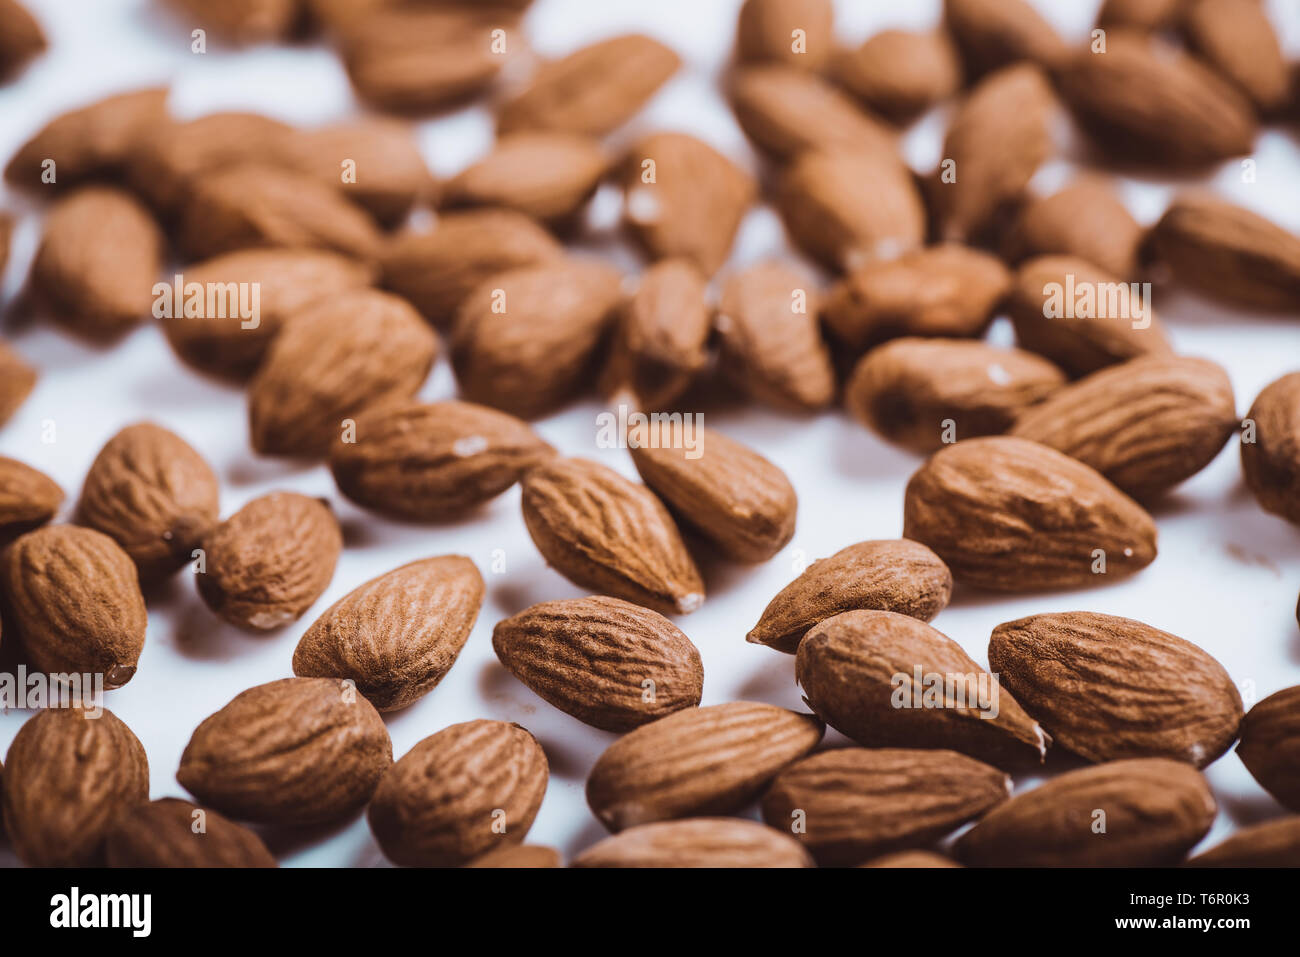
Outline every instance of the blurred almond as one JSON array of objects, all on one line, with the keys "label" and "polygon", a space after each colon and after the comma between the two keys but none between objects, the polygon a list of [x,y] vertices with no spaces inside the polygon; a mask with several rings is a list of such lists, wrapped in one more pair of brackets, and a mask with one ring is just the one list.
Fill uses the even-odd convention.
[{"label": "blurred almond", "polygon": [[1294,812],[1300,812],[1300,686],[1293,686],[1270,695],[1250,708],[1240,725],[1240,742],[1237,749],[1238,756],[1258,783],[1283,806]]},{"label": "blurred almond", "polygon": [[1291,373],[1269,384],[1258,396],[1246,415],[1240,450],[1241,462],[1246,483],[1263,509],[1300,525],[1300,373]]},{"label": "blurred almond", "polygon": [[833,61],[832,68],[836,80],[870,109],[897,122],[906,122],[953,95],[961,88],[962,66],[954,45],[945,31],[913,32],[891,29],[874,34],[858,48],[840,53]]},{"label": "blurred almond", "polygon": [[0,456],[0,537],[28,530],[49,521],[56,513],[64,498],[64,493],[57,483],[41,472],[15,459]]},{"label": "blurred almond", "polygon": [[1103,0],[1098,17],[1098,25],[1105,28],[1115,28],[1128,27],[1141,30],[1158,30],[1174,25],[1181,15],[1186,4],[1186,0]]},{"label": "blurred almond", "polygon": [[1190,0],[1181,22],[1191,47],[1207,62],[1249,97],[1262,113],[1273,114],[1286,104],[1290,90],[1289,67],[1280,46],[1279,40],[1261,0]]},{"label": "blurred almond", "polygon": [[24,6],[15,0],[0,0],[0,80],[15,73],[32,58],[43,52],[47,46],[47,40],[41,27]]},{"label": "blurred almond", "polygon": [[1027,0],[944,0],[945,22],[961,51],[963,61],[971,74],[977,76],[1020,61],[1029,61],[1049,71],[1062,62],[1070,50],[1055,30]]},{"label": "blurred almond", "polygon": [[165,0],[183,15],[182,21],[187,27],[208,30],[224,38],[243,43],[265,42],[289,37],[300,23],[302,8],[301,0]]},{"label": "blurred almond", "polygon": [[701,817],[694,819],[643,824],[607,838],[586,849],[572,861],[571,866],[579,868],[800,868],[815,866],[806,851],[793,839],[758,823],[742,819]]},{"label": "blurred almond", "polygon": [[206,809],[176,798],[164,798],[147,803],[131,805],[116,818],[106,837],[107,866],[115,868],[275,868],[276,860],[256,833],[229,820],[214,810]]},{"label": "blurred almond", "polygon": [[746,0],[739,11],[737,43],[739,59],[743,62],[760,62],[771,61],[811,71],[822,71],[830,58],[834,42],[834,8],[832,0]]},{"label": "blurred almond", "polygon": [[9,420],[29,396],[36,384],[38,376],[37,371],[7,345],[0,341],[0,427]]},{"label": "blurred almond", "polygon": [[1054,194],[1029,200],[1021,210],[1004,243],[1005,254],[1013,261],[1040,255],[1062,255],[1085,259],[1120,279],[1131,279],[1137,271],[1139,250],[1145,232],[1108,184],[1096,177],[1082,177]]}]

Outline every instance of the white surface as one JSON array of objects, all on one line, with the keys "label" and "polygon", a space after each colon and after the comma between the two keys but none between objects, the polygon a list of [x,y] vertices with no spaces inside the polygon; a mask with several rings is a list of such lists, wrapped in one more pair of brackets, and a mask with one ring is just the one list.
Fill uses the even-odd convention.
[{"label": "white surface", "polygon": [[[338,495],[325,467],[302,468],[254,456],[248,445],[243,396],[189,372],[174,358],[158,329],[146,325],[110,351],[89,348],[38,318],[11,314],[5,336],[44,373],[34,395],[0,434],[0,450],[51,474],[69,494],[62,518],[70,513],[88,465],[104,442],[127,423],[150,418],[180,433],[209,459],[222,481],[223,516],[268,490],[288,488],[331,498],[345,528],[346,546],[330,589],[299,623],[266,637],[250,636],[220,623],[199,599],[187,572],[150,600],[148,638],[136,677],[107,703],[140,737],[150,755],[153,797],[184,794],[173,777],[188,736],[203,718],[252,685],[290,675],[290,657],[299,636],[325,607],[361,582],[408,561],[433,554],[463,553],[475,559],[488,583],[486,604],[460,660],[437,689],[410,709],[386,717],[397,755],[448,724],[480,717],[519,721],[542,741],[552,769],[549,791],[529,838],[573,853],[604,835],[582,798],[586,771],[614,736],[590,729],[538,699],[499,667],[489,643],[494,622],[537,601],[584,594],[545,566],[525,532],[514,489],[474,520],[443,527],[402,526],[365,514]],[[1259,509],[1241,482],[1235,439],[1216,461],[1158,509],[1160,555],[1152,566],[1131,580],[1095,590],[1007,599],[961,591],[933,623],[984,664],[988,636],[996,624],[1032,613],[1080,609],[1130,616],[1183,636],[1213,653],[1241,685],[1248,702],[1300,681],[1300,635],[1294,614],[1300,579],[1300,534]],[[838,412],[803,420],[731,404],[703,406],[706,423],[754,446],[787,471],[801,496],[797,536],[780,556],[760,568],[706,563],[709,597],[701,610],[677,622],[700,648],[705,664],[704,704],[749,698],[798,707],[792,658],[743,641],[767,601],[807,562],[857,541],[900,534],[903,485],[920,460],[882,443]],[[190,54],[187,27],[146,0],[28,0],[52,36],[53,50],[0,93],[0,158],[6,158],[55,112],[146,82],[174,79],[173,109],[185,115],[232,107],[255,108],[295,122],[316,124],[357,111],[339,62],[321,45]],[[688,129],[749,164],[756,162],[716,89],[730,43],[738,0],[537,0],[526,27],[542,52],[561,52],[602,36],[637,28],[656,35],[684,54],[685,68],[621,136],[652,128]],[[1156,302],[1179,351],[1213,357],[1229,369],[1242,413],[1265,384],[1300,366],[1300,325],[1292,318],[1239,315],[1196,298],[1166,294]],[[1258,141],[1258,183],[1243,184],[1233,163],[1211,178],[1229,196],[1300,230],[1300,159],[1294,134],[1270,129]],[[383,861],[362,818],[322,835],[271,838],[285,864],[374,865]],[[420,125],[421,142],[438,173],[451,173],[486,148],[492,131],[487,113],[478,108]],[[1281,813],[1230,752],[1208,770],[1222,809],[1210,843],[1237,825]],[[592,399],[537,424],[544,437],[569,454],[590,456],[634,477],[626,452],[595,448],[597,403]],[[860,40],[883,26],[922,26],[935,20],[939,0],[906,4],[841,2],[841,39]],[[786,250],[777,218],[766,207],[753,211],[735,248],[735,264]],[[14,302],[39,231],[38,207],[11,193],[3,205],[27,212],[5,286],[6,307]],[[1123,181],[1124,193],[1143,222],[1157,218],[1177,182]],[[936,161],[944,123],[942,111],[921,121],[909,136],[906,155],[920,167]],[[1072,39],[1084,36],[1097,7],[1093,0],[1038,4]],[[1300,44],[1300,15],[1292,3],[1273,2],[1292,60]],[[444,357],[420,395],[428,399],[451,397],[455,385]],[[0,714],[0,749],[6,749],[28,713]],[[1048,188],[1065,179],[1071,164],[1057,161],[1039,176]],[[607,223],[617,212],[617,200],[605,193],[593,216]],[[43,445],[40,433],[46,421],[56,423],[57,441]],[[490,570],[497,549],[507,562],[503,574]],[[618,260],[632,268],[638,260],[621,248]]]}]

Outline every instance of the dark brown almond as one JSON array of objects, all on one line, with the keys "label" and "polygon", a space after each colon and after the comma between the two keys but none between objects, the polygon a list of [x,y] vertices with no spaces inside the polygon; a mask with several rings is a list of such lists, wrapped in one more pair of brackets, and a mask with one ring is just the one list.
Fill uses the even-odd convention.
[{"label": "dark brown almond", "polygon": [[1207,62],[1248,96],[1263,114],[1272,114],[1284,106],[1290,94],[1289,69],[1276,33],[1260,0],[1191,0],[1180,22],[1190,46]]},{"label": "dark brown almond", "polygon": [[44,51],[47,46],[47,40],[39,24],[23,5],[14,0],[0,0],[0,79],[5,79],[14,74],[31,59]]},{"label": "dark brown almond", "polygon": [[1246,483],[1263,509],[1300,525],[1300,373],[1291,373],[1268,385],[1258,396],[1244,419],[1240,449],[1241,461]]},{"label": "dark brown almond", "polygon": [[945,23],[960,49],[963,61],[971,74],[977,76],[1019,61],[1029,61],[1051,71],[1065,59],[1069,51],[1065,43],[1055,30],[1027,0],[944,0]]},{"label": "dark brown almond", "polygon": [[1186,0],[1104,0],[1098,16],[1098,25],[1107,28],[1129,27],[1142,30],[1157,30],[1172,26],[1180,17],[1186,4]]},{"label": "dark brown almond", "polygon": [[1131,279],[1137,272],[1139,249],[1144,237],[1144,231],[1109,184],[1097,177],[1083,177],[1053,194],[1029,200],[1021,210],[1004,244],[1004,252],[1012,262],[1038,255],[1060,255],[1080,258],[1091,262],[1120,279]]},{"label": "dark brown almond", "polygon": [[920,850],[912,850],[888,854],[859,865],[864,868],[914,869],[943,868],[959,868],[963,866],[935,852]]},{"label": "dark brown almond", "polygon": [[520,845],[503,845],[476,858],[463,866],[470,868],[546,869],[564,867],[563,860],[558,850],[547,846],[524,844]]},{"label": "dark brown almond", "polygon": [[703,818],[643,824],[607,838],[586,849],[570,863],[573,868],[800,868],[815,866],[807,852],[793,839],[755,822],[740,818]]},{"label": "dark brown almond", "polygon": [[295,32],[302,14],[302,6],[299,0],[165,0],[182,14],[184,25],[210,31],[219,36],[238,43],[256,43],[288,38]]},{"label": "dark brown almond", "polygon": [[826,66],[833,51],[834,39],[834,7],[831,0],[746,0],[738,15],[737,40],[738,59],[743,62],[774,62],[818,73]]},{"label": "dark brown almond", "polygon": [[1186,864],[1192,867],[1294,867],[1300,864],[1300,816],[1290,816],[1241,828],[1217,845],[1192,857]]},{"label": "dark brown almond", "polygon": [[897,122],[906,122],[956,93],[962,83],[962,66],[955,48],[946,31],[913,32],[891,29],[874,34],[858,48],[840,53],[832,62],[832,72],[839,83],[872,110]]},{"label": "dark brown almond", "polygon": [[1292,811],[1300,812],[1300,686],[1294,686],[1274,693],[1251,707],[1241,723],[1237,754],[1257,782],[1282,805]]},{"label": "dark brown almond", "polygon": [[0,538],[31,529],[53,519],[65,495],[59,485],[42,472],[14,459],[0,456]]},{"label": "dark brown almond", "polygon": [[37,371],[4,343],[0,341],[0,426],[7,422],[25,401],[35,386],[38,376]]},{"label": "dark brown almond", "polygon": [[131,806],[117,817],[106,838],[107,866],[115,868],[274,868],[278,864],[258,834],[229,820],[214,810],[202,808],[181,799],[166,798]]}]

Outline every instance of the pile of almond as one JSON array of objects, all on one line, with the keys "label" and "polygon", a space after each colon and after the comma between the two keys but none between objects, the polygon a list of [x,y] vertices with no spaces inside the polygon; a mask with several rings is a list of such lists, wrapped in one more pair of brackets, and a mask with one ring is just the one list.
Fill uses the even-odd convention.
[{"label": "pile of almond", "polygon": [[[1270,384],[1243,415],[1225,369],[1210,358],[1176,353],[1141,283],[1194,291],[1237,308],[1300,316],[1300,235],[1204,191],[1179,192],[1153,226],[1136,221],[1105,171],[1196,172],[1250,156],[1262,125],[1300,117],[1298,89],[1260,0],[1105,1],[1090,37],[1067,41],[1025,0],[945,0],[942,23],[927,32],[884,31],[851,48],[837,35],[833,0],[744,0],[722,83],[738,124],[763,159],[760,173],[698,136],[666,128],[630,139],[618,133],[687,64],[651,36],[615,35],[551,59],[526,58],[529,0],[160,0],[153,10],[216,44],[327,38],[371,115],[311,129],[240,111],[176,119],[164,88],[123,92],[54,117],[6,161],[7,186],[46,207],[22,306],[105,348],[151,319],[185,366],[244,390],[252,451],[329,470],[339,495],[382,523],[465,523],[517,484],[522,524],[549,568],[555,595],[489,624],[503,672],[573,720],[609,734],[607,749],[584,773],[590,814],[610,833],[569,860],[574,867],[910,867],[1182,864],[1210,830],[1219,808],[1202,770],[1232,750],[1282,812],[1191,858],[1203,865],[1300,865],[1300,685],[1250,699],[1211,654],[1161,627],[1157,602],[1142,621],[1074,608],[1105,596],[1061,597],[1057,609],[997,625],[982,665],[934,623],[950,602],[1105,586],[1158,561],[1156,504],[1239,437],[1244,481],[1263,509],[1300,525],[1300,371]],[[195,727],[174,779],[188,796],[153,800],[144,746],[112,711],[47,706],[21,726],[0,769],[4,831],[26,865],[275,866],[266,829],[337,825],[364,814],[382,854],[400,866],[562,867],[559,851],[526,841],[562,754],[517,724],[471,713],[395,757],[385,716],[432,694],[482,628],[486,569],[437,547],[319,606],[354,538],[328,502],[283,487],[228,512],[202,437],[134,422],[100,448],[75,496],[23,461],[0,457],[0,637],[8,660],[49,675],[98,674],[108,689],[155,680],[141,660],[153,596],[181,573],[191,574],[208,623],[287,637],[282,666]],[[798,682],[807,712],[751,700],[712,704],[688,617],[715,587],[782,553],[796,536],[797,491],[777,463],[691,414],[703,390],[722,390],[795,415],[846,413],[918,460],[899,495],[902,538],[860,541],[851,532],[733,628]],[[427,169],[410,121],[474,101],[488,104],[498,135],[488,154],[442,181]],[[621,416],[635,482],[587,448],[555,448],[532,425],[594,390]],[[592,250],[589,201],[611,185],[644,268],[633,278]],[[741,221],[767,200],[801,255],[731,266]],[[1056,129],[1068,113],[1101,169],[1044,196],[1030,182],[1058,152]],[[0,0],[0,73],[12,74],[45,48],[42,30],[15,0]],[[903,161],[904,128],[937,105],[949,107],[941,162],[919,173]],[[28,400],[39,374],[14,348],[0,343],[0,425]],[[445,354],[459,397],[430,403],[418,397]],[[985,340],[998,317],[1014,325],[1015,348]],[[0,267],[14,217],[0,210]]]}]

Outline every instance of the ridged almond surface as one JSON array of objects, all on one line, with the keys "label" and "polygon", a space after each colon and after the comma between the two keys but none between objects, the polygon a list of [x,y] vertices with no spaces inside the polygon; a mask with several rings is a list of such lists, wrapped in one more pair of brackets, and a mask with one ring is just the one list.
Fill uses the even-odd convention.
[{"label": "ridged almond surface", "polygon": [[23,5],[14,0],[0,0],[0,78],[6,78],[15,73],[32,58],[43,52],[47,46],[47,40],[39,24]]},{"label": "ridged almond surface", "polygon": [[598,842],[573,859],[570,866],[581,868],[801,868],[815,866],[807,852],[793,839],[761,824],[743,819],[705,817],[685,820],[651,823],[631,828]]},{"label": "ridged almond surface", "polygon": [[834,6],[831,0],[746,0],[739,12],[737,30],[737,54],[742,62],[775,62],[815,72],[825,67],[833,51],[834,43]]},{"label": "ridged almond surface", "polygon": [[600,821],[612,832],[667,819],[729,814],[755,798],[780,769],[813,751],[825,731],[819,719],[766,704],[735,702],[684,710],[632,731],[614,742],[599,758],[587,779],[587,801]]},{"label": "ridged almond surface", "polygon": [[26,400],[35,386],[38,376],[37,371],[20,356],[5,344],[0,341],[0,426],[8,421],[17,410]]},{"label": "ridged almond surface", "polygon": [[540,603],[498,623],[493,632],[493,647],[505,668],[546,701],[587,724],[608,731],[625,732],[683,709],[698,706],[702,692],[703,670],[698,650],[674,624],[656,612],[618,599],[600,596]]},{"label": "ridged almond surface", "polygon": [[988,437],[963,440],[934,454],[912,477],[905,492],[904,536],[926,544],[950,567],[955,581],[994,591],[1027,591],[1102,584],[1137,571],[1156,558],[1156,528],[1151,516],[1093,469],[1046,446],[1014,437]]},{"label": "ridged almond surface", "polygon": [[287,39],[300,24],[303,9],[299,0],[166,0],[167,4],[175,8],[187,26],[201,28],[235,42],[250,43]]},{"label": "ridged almond surface", "polygon": [[531,470],[523,479],[522,509],[529,533],[548,564],[579,586],[640,604],[665,614],[685,614],[698,608],[704,599],[704,584],[668,510],[650,490],[591,460],[573,458],[556,460]]},{"label": "ridged almond surface", "polygon": [[977,818],[1009,797],[1011,782],[1005,772],[954,751],[895,748],[840,748],[812,755],[789,766],[778,774],[762,799],[763,818],[771,828],[791,832],[822,866],[854,866],[890,851],[929,846],[967,821]]},{"label": "ridged almond surface", "polygon": [[450,555],[412,562],[369,581],[335,603],[304,633],[293,655],[293,672],[300,677],[330,677],[351,680],[380,712],[402,709],[432,690],[453,666],[473,627],[482,604],[484,589],[483,579],[471,559]]},{"label": "ridged almond surface", "polygon": [[1191,867],[1300,867],[1300,816],[1290,816],[1241,828],[1217,845],[1192,857],[1186,864]]},{"label": "ridged almond surface", "polygon": [[1104,0],[1098,15],[1098,25],[1106,28],[1127,27],[1142,30],[1153,30],[1162,29],[1173,25],[1183,12],[1187,0]]},{"label": "ridged almond surface", "polygon": [[1056,255],[1076,257],[1086,260],[1120,279],[1132,279],[1137,271],[1139,251],[1145,233],[1110,185],[1099,177],[1086,176],[1049,195],[1030,199],[1020,211],[1003,247],[1012,261],[1040,255]]},{"label": "ridged almond surface", "polygon": [[212,610],[231,624],[250,630],[275,629],[299,618],[329,586],[343,543],[337,520],[325,502],[292,492],[274,492],[252,500],[214,529],[203,542],[204,554],[197,578],[199,592]]},{"label": "ridged almond surface", "polygon": [[463,865],[468,868],[483,869],[541,869],[560,868],[564,866],[563,860],[559,852],[552,847],[541,845],[523,844],[519,845],[505,845],[484,854]]},{"label": "ridged almond surface", "polygon": [[936,852],[921,850],[912,850],[886,854],[858,866],[865,868],[914,869],[947,868],[959,868],[963,866]]},{"label": "ridged almond surface", "polygon": [[520,725],[497,721],[477,720],[451,726],[421,741],[385,774],[368,809],[369,825],[385,855],[396,864],[407,866],[459,866],[497,848],[522,844],[543,800],[549,777],[547,759],[538,741]]},{"label": "ridged almond surface", "polygon": [[1148,356],[1100,370],[1048,396],[1042,403],[1024,411],[1010,434],[1050,446],[1094,468],[1123,491],[1139,500],[1151,499],[1200,471],[1218,455],[1238,425],[1233,388],[1225,370],[1212,360],[1177,356]]},{"label": "ridged almond surface", "polygon": [[957,858],[970,865],[1026,867],[1057,866],[1147,867],[1176,865],[1208,831],[1218,810],[1205,778],[1190,765],[1166,759],[1139,759],[1114,762],[1067,772],[995,808],[955,843]]},{"label": "ridged almond surface", "polygon": [[1253,435],[1244,433],[1240,447],[1241,461],[1246,483],[1263,509],[1300,525],[1300,373],[1290,373],[1265,387],[1247,412],[1245,423],[1254,423]]},{"label": "ridged almond surface", "polygon": [[15,459],[0,456],[0,537],[27,530],[45,523],[54,517],[64,498],[63,490],[44,473]]},{"label": "ridged almond surface", "polygon": [[106,837],[107,866],[115,868],[274,868],[278,864],[258,834],[229,820],[214,810],[204,809],[178,798],[166,798],[132,806],[119,815]]},{"label": "ridged almond surface", "polygon": [[957,43],[967,70],[974,75],[980,75],[1010,64],[1027,60],[1050,71],[1068,56],[1069,48],[1055,30],[1027,0],[944,0],[945,24]]},{"label": "ridged almond surface", "polygon": [[1263,114],[1273,113],[1285,105],[1290,93],[1289,69],[1276,33],[1261,0],[1191,0],[1182,18],[1182,27],[1190,46],[1207,62],[1248,96]]},{"label": "ridged almond surface", "polygon": [[773,598],[747,637],[748,642],[765,645],[793,655],[804,635],[821,621],[847,611],[869,609],[895,612],[928,622],[949,603],[953,578],[944,563],[924,545],[904,539],[859,542],[815,562]]},{"label": "ridged almond surface", "polygon": [[1185,761],[1199,768],[1213,762],[1233,744],[1242,716],[1242,702],[1235,685],[1221,664],[1194,644],[1135,620],[1088,612],[1037,615],[1003,624],[994,629],[988,651],[991,671],[1043,725],[1057,745],[1094,762],[1133,758],[1161,757]]},{"label": "ridged almond surface", "polygon": [[1300,686],[1294,686],[1272,694],[1256,704],[1247,712],[1241,724],[1237,754],[1259,784],[1281,804],[1292,811],[1300,812]]},{"label": "ridged almond surface", "polygon": [[890,28],[875,34],[857,48],[840,53],[833,61],[832,72],[839,83],[869,108],[895,121],[906,122],[957,92],[962,83],[962,66],[953,43],[945,31],[912,32]]}]

